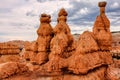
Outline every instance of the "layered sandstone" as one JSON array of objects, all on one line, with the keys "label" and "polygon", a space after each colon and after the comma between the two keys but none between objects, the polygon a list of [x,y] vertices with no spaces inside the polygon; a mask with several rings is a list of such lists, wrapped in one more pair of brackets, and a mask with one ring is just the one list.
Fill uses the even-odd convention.
[{"label": "layered sandstone", "polygon": [[19,57],[20,50],[19,46],[11,43],[3,42],[5,43],[0,43],[0,63],[11,62],[9,61],[18,62],[20,61],[20,55]]},{"label": "layered sandstone", "polygon": [[40,20],[41,23],[40,26],[37,31],[38,36],[37,40],[38,48],[38,52],[36,56],[36,60],[35,58],[37,64],[41,64],[46,63],[46,62],[48,59],[48,55],[50,51],[50,42],[53,36],[54,36],[53,31],[53,30],[50,24],[51,20],[51,16],[46,14],[42,14]]},{"label": "layered sandstone", "polygon": [[11,54],[15,55],[13,54],[19,54],[20,50],[18,46],[13,44],[7,43],[0,43],[0,55],[13,55]]}]

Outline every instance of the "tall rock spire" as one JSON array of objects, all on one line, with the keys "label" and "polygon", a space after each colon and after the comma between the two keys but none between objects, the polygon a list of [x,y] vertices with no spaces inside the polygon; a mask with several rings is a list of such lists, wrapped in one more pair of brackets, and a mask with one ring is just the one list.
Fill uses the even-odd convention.
[{"label": "tall rock spire", "polygon": [[52,50],[55,51],[55,50],[52,49],[53,48],[55,47],[53,46],[57,46],[61,49],[58,49],[62,51],[57,51],[55,52],[60,54],[58,55],[61,55],[61,57],[64,57],[68,54],[64,53],[66,54],[63,53],[67,51],[64,50],[68,50],[68,47],[71,47],[71,52],[73,47],[73,40],[74,42],[73,37],[71,34],[70,29],[67,23],[66,24],[67,19],[67,15],[68,15],[67,11],[63,8],[59,11],[58,16],[57,22],[58,20],[58,22],[53,31],[54,31],[55,36],[54,37],[51,41],[51,48],[51,52]]},{"label": "tall rock spire", "polygon": [[99,2],[98,5],[100,8],[100,15],[105,14],[105,9],[107,2],[103,1],[105,2]]},{"label": "tall rock spire", "polygon": [[101,50],[110,50],[111,48],[112,37],[110,31],[110,22],[108,18],[106,17],[105,12],[105,7],[107,3],[105,2],[99,2],[98,5],[100,8],[100,14],[101,15],[97,16],[95,23],[94,22],[93,32],[96,38],[98,45],[99,46]]},{"label": "tall rock spire", "polygon": [[37,40],[38,48],[38,54],[36,56],[36,63],[38,64],[42,64],[46,62],[48,58],[48,54],[50,51],[50,42],[53,36],[53,30],[50,24],[51,20],[51,16],[46,14],[41,14],[40,21],[40,26],[38,30],[37,29],[38,36]]}]

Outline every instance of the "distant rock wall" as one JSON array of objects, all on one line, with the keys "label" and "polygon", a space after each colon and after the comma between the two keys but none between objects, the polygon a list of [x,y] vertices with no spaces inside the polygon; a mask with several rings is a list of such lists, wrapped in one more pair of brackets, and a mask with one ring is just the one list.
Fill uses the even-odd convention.
[{"label": "distant rock wall", "polygon": [[0,43],[0,63],[8,62],[11,61],[15,61],[16,62],[17,60],[17,63],[20,59],[20,55],[19,57],[20,50],[18,46],[14,44],[8,43]]}]

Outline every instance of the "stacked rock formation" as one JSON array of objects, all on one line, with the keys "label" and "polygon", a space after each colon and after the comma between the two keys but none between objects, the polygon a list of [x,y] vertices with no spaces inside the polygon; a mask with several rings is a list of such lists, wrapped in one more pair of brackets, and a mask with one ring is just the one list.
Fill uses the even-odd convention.
[{"label": "stacked rock formation", "polygon": [[[104,65],[110,65],[112,62],[112,58],[110,54],[111,42],[112,40],[110,31],[109,27],[110,25],[109,21],[106,16],[105,13],[105,8],[106,2],[101,2],[99,3],[100,9],[100,16],[98,16],[96,20],[94,25],[93,32],[88,32],[88,31],[83,33],[80,37],[77,44],[78,44],[76,50],[75,54],[71,56],[71,57],[67,60],[71,62],[68,63],[68,70],[69,70],[76,74],[84,74],[89,73],[89,69],[90,70],[96,69],[97,71],[97,68],[103,67]],[[106,69],[103,69],[105,70],[106,70]],[[103,79],[105,79],[104,77]],[[105,68],[107,67],[104,67]]]},{"label": "stacked rock formation", "polygon": [[[60,67],[64,65],[60,63],[64,61],[62,60],[65,59],[72,55],[73,51],[74,53],[75,47],[75,43],[73,38],[70,32],[70,29],[66,22],[67,20],[67,15],[68,15],[66,11],[64,10],[66,9],[61,9],[58,15],[58,22],[53,31],[54,32],[54,36],[51,41],[50,44],[50,51],[51,51],[49,55],[49,60],[46,64],[41,67],[42,71],[43,69],[43,73],[45,73],[50,72],[52,73],[53,71],[53,74],[56,73],[54,74],[59,73],[57,74],[61,73]],[[44,68],[46,71],[44,72]]]},{"label": "stacked rock formation", "polygon": [[45,63],[48,59],[48,55],[50,51],[50,42],[53,36],[54,36],[53,31],[53,30],[50,24],[51,20],[51,16],[46,14],[41,14],[40,22],[40,26],[38,30],[37,31],[38,36],[37,41],[31,43],[25,46],[27,47],[25,48],[26,50],[24,54],[24,58],[29,60],[33,63],[38,64],[40,65]]},{"label": "stacked rock formation", "polygon": [[[0,43],[0,57],[1,55],[0,59],[0,63],[2,63],[10,61],[19,61],[20,56],[19,58],[19,56],[20,50],[18,46],[10,43]],[[14,58],[13,59],[13,57],[14,57]]]},{"label": "stacked rock formation", "polygon": [[[68,38],[67,33],[69,33],[69,28],[67,32],[67,30],[65,25],[63,27],[63,23],[64,25],[66,20],[66,14],[63,8],[63,13],[61,10],[59,14],[60,15],[61,12],[63,14],[65,15],[64,16],[60,16],[59,15],[58,22],[58,23],[54,30],[55,30],[55,37],[52,39],[51,44],[51,51],[49,59],[49,61],[39,69],[37,73],[42,73],[42,70],[44,73],[45,74],[55,72],[57,72],[59,75],[61,71],[62,72],[66,71],[72,73],[82,75],[80,76],[87,74],[91,74],[93,70],[95,73],[98,72],[97,77],[98,75],[98,78],[94,77],[93,79],[95,80],[99,79],[104,80],[106,79],[106,77],[101,75],[107,75],[105,73],[108,65],[112,64],[112,58],[110,54],[111,42],[112,40],[110,31],[109,26],[109,21],[105,15],[104,12],[104,10],[106,3],[107,2],[101,2],[100,1],[99,6],[101,6],[101,5],[104,6],[104,9],[102,6],[102,12],[100,7],[100,10],[101,13],[100,16],[104,16],[102,18],[98,16],[95,22],[94,29],[93,27],[93,32],[86,31],[82,34],[81,34],[76,46],[77,46],[75,52],[70,56],[66,58],[62,57],[61,56],[61,55],[64,56],[63,53],[64,53],[64,49],[66,49],[68,44],[69,44],[69,40],[72,41],[70,36],[70,39]],[[96,32],[99,28],[100,29],[100,33]],[[88,79],[87,76],[83,78],[80,79]],[[107,23],[103,23],[104,19],[106,22]],[[101,33],[104,36],[100,36]],[[103,38],[106,36],[108,38]],[[101,70],[102,68],[103,72]],[[95,72],[94,69],[96,70]],[[104,42],[105,40],[105,44]],[[43,71],[44,69],[45,71]],[[57,75],[56,73],[55,75]],[[101,76],[101,79],[100,77]]]},{"label": "stacked rock formation", "polygon": [[110,32],[110,22],[106,16],[105,13],[105,7],[107,3],[105,2],[101,2],[103,3],[99,3],[98,5],[100,8],[100,14],[101,15],[97,16],[95,23],[94,22],[93,32],[97,41],[98,45],[100,48],[100,50],[108,50],[108,52],[111,48],[112,42],[112,36]]},{"label": "stacked rock formation", "polygon": [[41,23],[39,29],[37,30],[38,36],[37,40],[38,48],[38,54],[36,56],[36,62],[37,64],[41,64],[45,63],[48,59],[48,55],[50,51],[50,42],[52,38],[54,35],[53,34],[53,30],[50,24],[51,20],[51,16],[46,14],[42,14],[40,20]]},{"label": "stacked rock formation", "polygon": [[94,25],[93,32],[85,32],[81,35],[77,44],[78,44],[76,50],[75,54],[71,56],[71,58],[67,61],[71,61],[69,62],[69,66],[68,69],[73,71],[76,74],[83,74],[88,73],[88,71],[96,68],[96,69],[101,66],[108,65],[112,63],[112,58],[110,54],[111,42],[112,40],[110,30],[109,28],[110,26],[109,20],[107,18],[105,14],[105,8],[106,2],[101,2],[99,3],[100,9],[100,16],[98,16],[96,20]]},{"label": "stacked rock formation", "polygon": [[[61,9],[59,13],[58,14],[58,20],[57,18],[58,23],[55,27],[54,29],[54,33],[55,35],[51,41],[50,46],[51,51],[50,55],[54,54],[55,53],[60,56],[60,57],[65,58],[69,57],[71,55],[70,51],[71,52],[75,50],[75,43],[72,35],[71,34],[70,29],[66,22],[67,21],[67,17],[68,13],[64,10],[66,9]],[[49,60],[51,58],[50,56]]]}]

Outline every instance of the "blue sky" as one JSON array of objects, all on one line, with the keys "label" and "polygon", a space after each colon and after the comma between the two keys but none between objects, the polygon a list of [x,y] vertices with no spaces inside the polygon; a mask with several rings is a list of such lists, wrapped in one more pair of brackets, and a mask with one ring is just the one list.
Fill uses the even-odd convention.
[{"label": "blue sky", "polygon": [[106,12],[106,14],[109,19],[111,23],[111,31],[120,31],[120,0],[0,0],[0,42],[4,41],[15,40],[28,40],[33,41],[31,40],[36,40],[37,38],[36,30],[38,29],[40,23],[39,22],[39,15],[42,13],[46,13],[51,15],[52,19],[51,25],[54,27],[56,24],[57,15],[59,11],[61,8],[65,8],[68,13],[68,20],[67,22],[70,27],[72,33],[81,33],[86,30],[90,30],[91,31],[93,25],[97,15],[99,15],[99,11],[98,2],[101,1],[107,1]]}]

